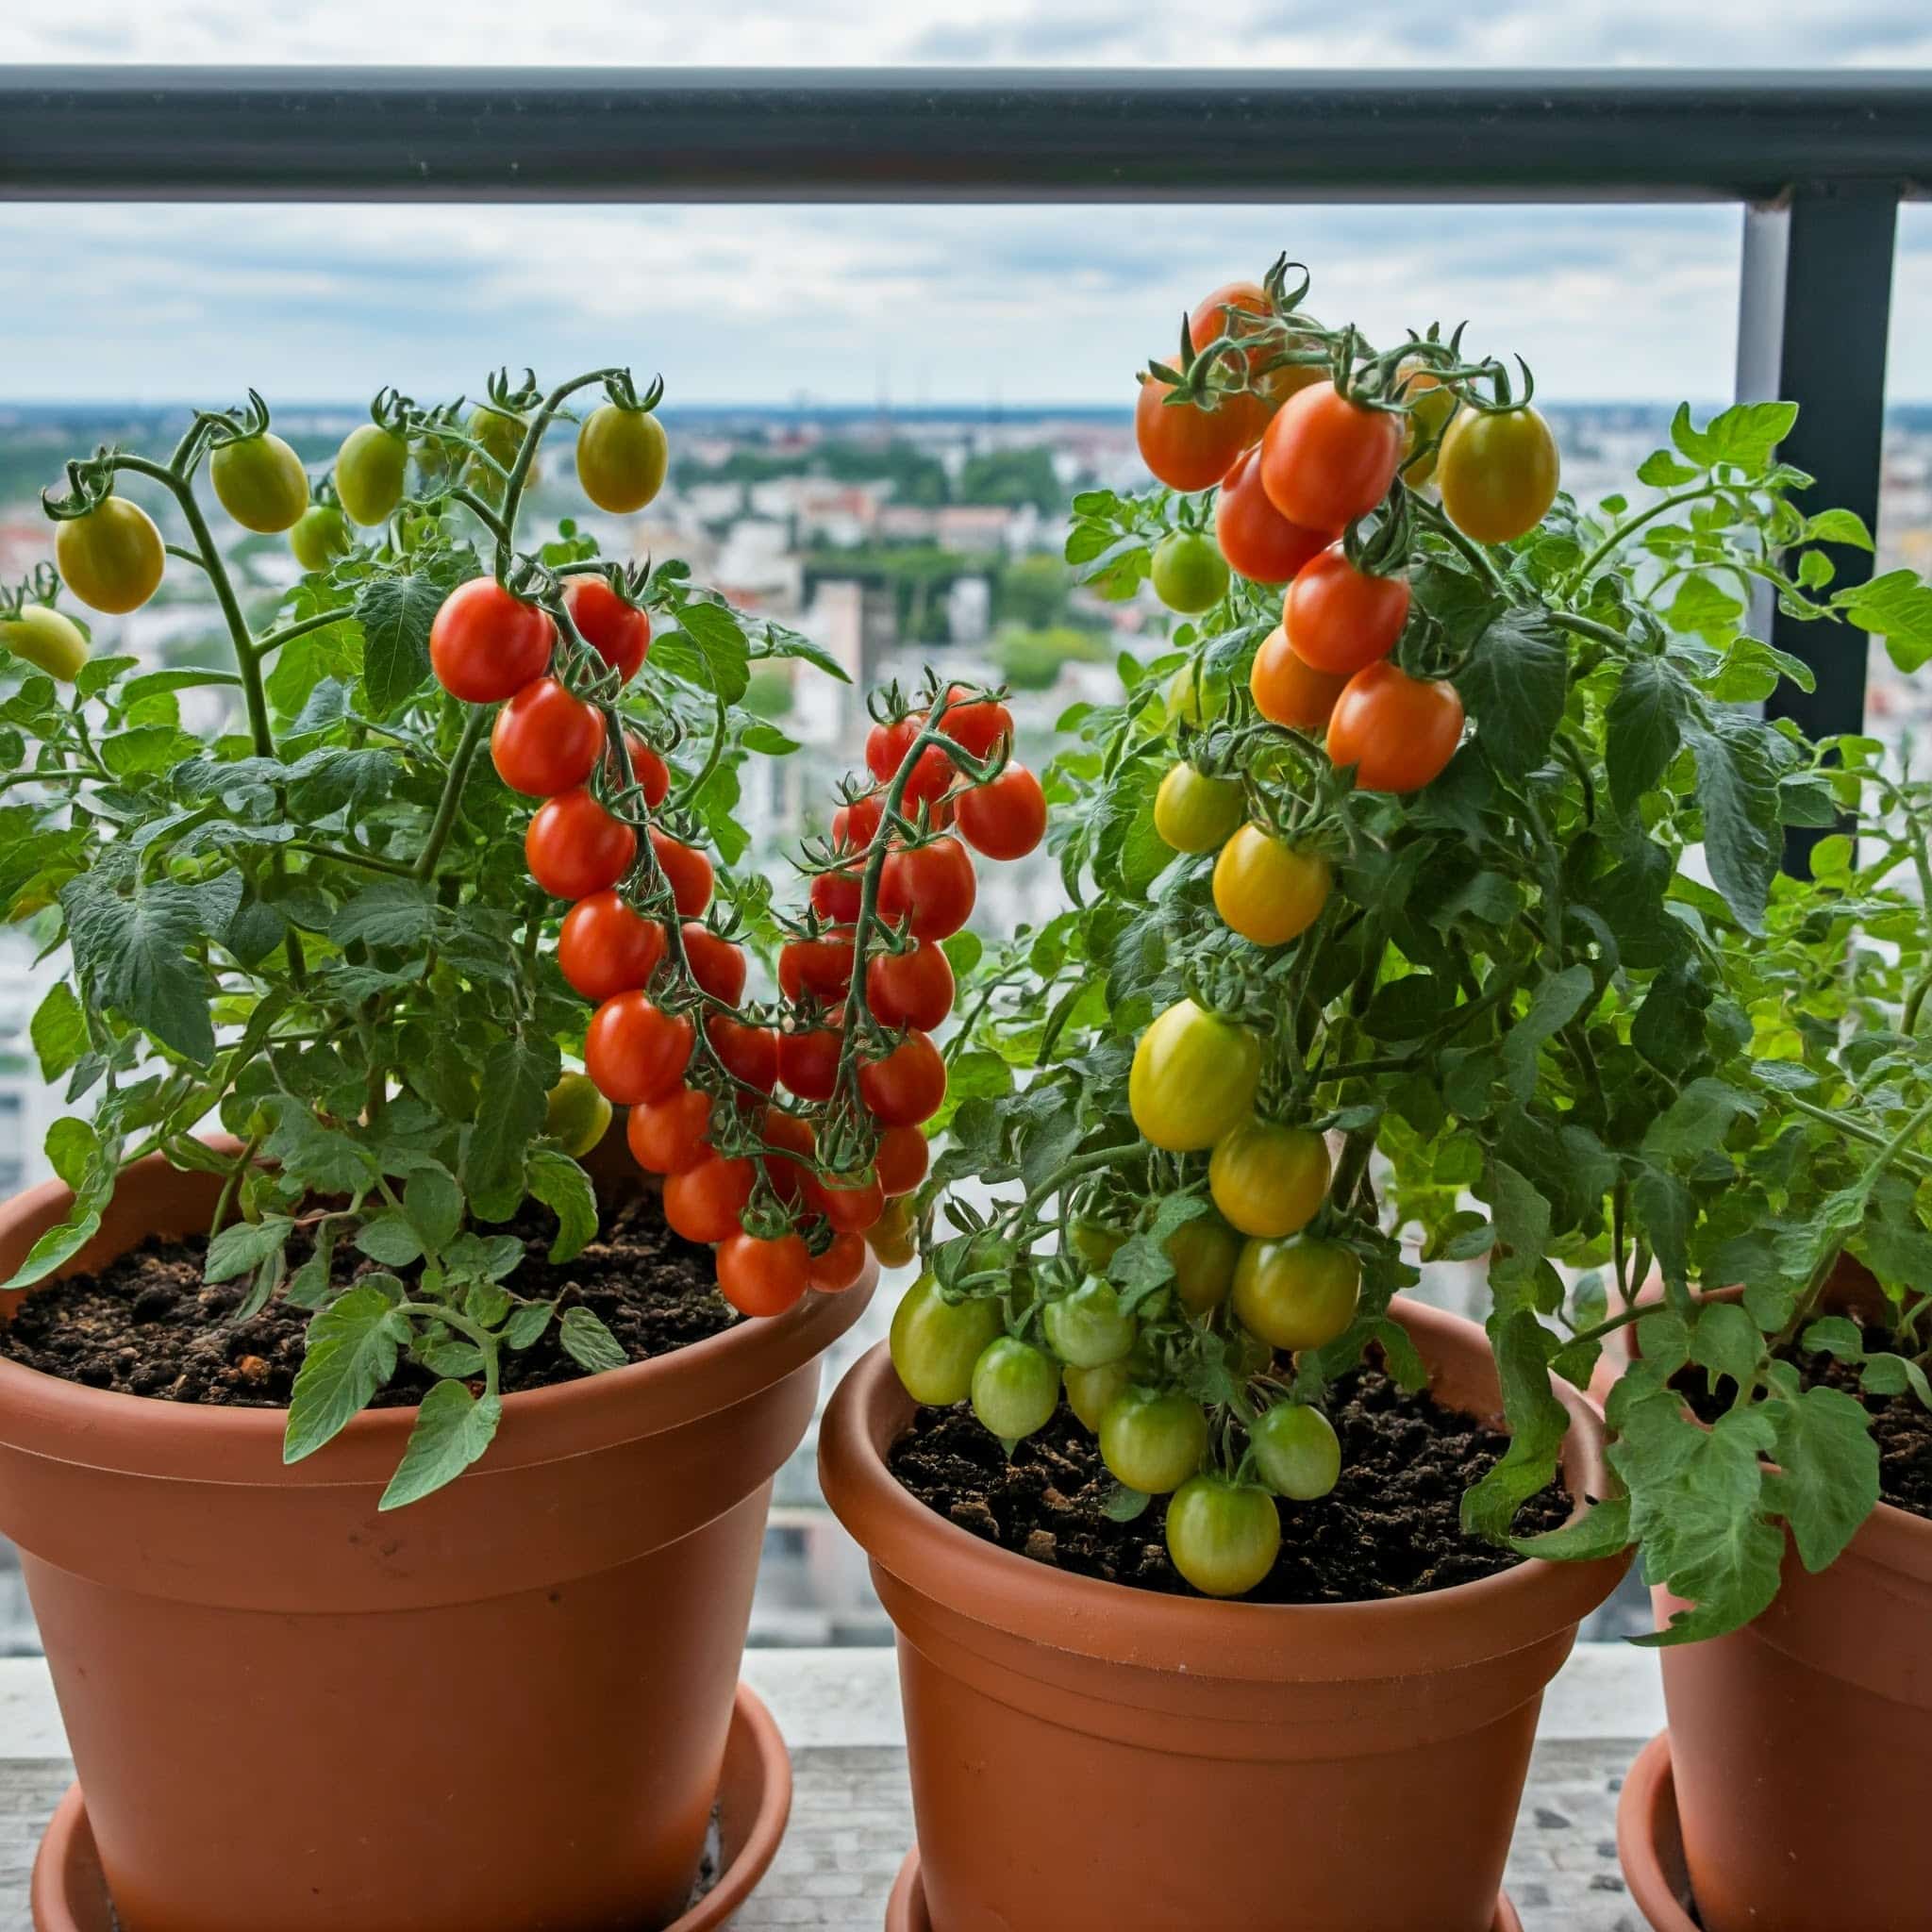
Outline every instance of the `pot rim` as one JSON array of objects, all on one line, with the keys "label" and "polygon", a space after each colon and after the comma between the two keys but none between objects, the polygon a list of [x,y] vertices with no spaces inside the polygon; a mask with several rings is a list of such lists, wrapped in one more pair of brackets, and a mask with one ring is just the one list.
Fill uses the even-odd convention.
[{"label": "pot rim", "polygon": [[[1177,1596],[1068,1574],[982,1540],[918,1502],[892,1476],[884,1458],[916,1407],[891,1368],[889,1344],[881,1342],[847,1371],[828,1406],[820,1429],[820,1480],[828,1506],[877,1566],[908,1588],[1011,1636],[1101,1660],[1180,1674],[1275,1682],[1343,1681],[1466,1667],[1527,1647],[1574,1624],[1608,1595],[1630,1564],[1630,1551],[1581,1563],[1529,1558],[1491,1576],[1417,1595],[1354,1604],[1263,1605]],[[1614,1479],[1603,1457],[1603,1422],[1586,1397],[1553,1376],[1553,1386],[1571,1417],[1561,1465],[1573,1497],[1614,1493]],[[1457,1348],[1490,1350],[1486,1334],[1473,1321],[1397,1296],[1390,1308],[1428,1358]],[[1589,1506],[1578,1500],[1571,1522]]]},{"label": "pot rim", "polygon": [[1696,1923],[1684,1907],[1671,1874],[1673,1864],[1682,1868],[1681,1834],[1677,1824],[1670,1736],[1667,1728],[1647,1742],[1625,1773],[1616,1812],[1615,1833],[1619,1860],[1632,1900],[1655,1932],[1696,1932]]},{"label": "pot rim", "polygon": [[[419,1413],[415,1406],[362,1411],[312,1457],[285,1466],[280,1449],[288,1409],[181,1403],[90,1388],[0,1357],[0,1445],[57,1461],[137,1476],[246,1487],[320,1488],[388,1482]],[[739,1403],[809,1363],[858,1320],[878,1284],[878,1263],[868,1252],[865,1270],[852,1287],[834,1295],[812,1291],[784,1316],[742,1319],[728,1329],[645,1361],[503,1398],[503,1419],[487,1458],[464,1481],[558,1460],[668,1430]],[[63,1182],[50,1179],[0,1204],[0,1243],[63,1219],[74,1196]],[[175,1169],[157,1154],[127,1170],[163,1173],[185,1189],[216,1177]],[[53,1279],[100,1265],[97,1258],[78,1258]]]}]

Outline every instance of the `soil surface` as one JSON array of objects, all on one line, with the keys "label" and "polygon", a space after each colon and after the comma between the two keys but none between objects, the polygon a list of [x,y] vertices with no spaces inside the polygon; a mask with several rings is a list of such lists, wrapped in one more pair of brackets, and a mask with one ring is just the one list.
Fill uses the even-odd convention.
[{"label": "soil surface", "polygon": [[[1894,1397],[1867,1393],[1859,1388],[1859,1367],[1824,1355],[1802,1356],[1794,1350],[1786,1352],[1798,1368],[1804,1387],[1827,1386],[1852,1395],[1870,1414],[1880,1456],[1881,1498],[1887,1503],[1926,1520],[1932,1520],[1932,1415],[1910,1391]],[[1720,1377],[1714,1393],[1703,1370],[1683,1371],[1674,1383],[1700,1419],[1709,1423],[1727,1410],[1735,1396],[1735,1385],[1729,1377]],[[1865,1328],[1864,1344],[1869,1353],[1894,1352],[1894,1339],[1882,1329]]]},{"label": "soil surface", "polygon": [[[232,1320],[249,1287],[247,1277],[208,1287],[201,1278],[208,1241],[199,1237],[148,1241],[94,1275],[76,1276],[36,1289],[0,1329],[0,1356],[84,1386],[178,1402],[258,1407],[284,1407],[302,1360],[309,1313],[278,1298],[244,1323]],[[673,1233],[653,1192],[625,1201],[609,1213],[596,1239],[569,1262],[556,1266],[545,1258],[556,1226],[553,1216],[533,1205],[500,1229],[524,1241],[527,1257],[507,1284],[522,1298],[557,1300],[558,1312],[578,1304],[602,1319],[633,1361],[645,1360],[721,1332],[740,1319],[716,1291],[711,1252]],[[526,1351],[504,1351],[501,1388],[508,1393],[580,1379],[586,1373],[562,1350],[554,1320],[541,1340]],[[412,1407],[434,1382],[427,1373],[406,1362],[371,1407]],[[335,1278],[344,1283],[377,1265],[351,1250],[338,1249]],[[288,1248],[291,1272],[308,1252],[299,1232]],[[415,1269],[394,1270],[407,1280]]]},{"label": "soil surface", "polygon": [[[1376,1367],[1363,1367],[1332,1385],[1327,1411],[1342,1444],[1342,1475],[1330,1495],[1311,1504],[1279,1500],[1284,1543],[1273,1573],[1245,1601],[1289,1605],[1373,1601],[1450,1588],[1510,1568],[1519,1560],[1512,1553],[1464,1536],[1457,1521],[1461,1494],[1500,1457],[1508,1441],[1503,1432],[1438,1404],[1426,1394],[1407,1395]],[[1127,1524],[1108,1519],[1102,1506],[1115,1486],[1101,1462],[1096,1441],[1063,1403],[1047,1428],[1018,1445],[1011,1464],[968,1407],[923,1408],[888,1460],[909,1493],[974,1534],[1037,1560],[1077,1574],[1168,1593],[1193,1594],[1166,1554],[1162,1498]],[[1554,1485],[1525,1506],[1516,1526],[1524,1535],[1558,1526],[1572,1510],[1567,1493]]]}]

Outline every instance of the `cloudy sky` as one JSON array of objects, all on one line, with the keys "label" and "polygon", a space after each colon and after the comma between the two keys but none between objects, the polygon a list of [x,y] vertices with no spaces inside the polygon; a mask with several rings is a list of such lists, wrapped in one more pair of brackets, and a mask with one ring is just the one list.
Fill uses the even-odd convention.
[{"label": "cloudy sky", "polygon": [[[355,397],[391,381],[424,396],[472,388],[495,362],[535,363],[541,374],[614,358],[666,373],[675,401],[1103,402],[1124,398],[1134,365],[1168,344],[1177,314],[1218,280],[1257,271],[1284,248],[1315,269],[1317,312],[1389,339],[1409,325],[1470,318],[1475,346],[1524,353],[1548,393],[1580,399],[1722,398],[1730,387],[1740,218],[1735,208],[63,208],[0,205],[0,244],[10,266],[2,398],[223,399],[242,379],[287,399]],[[1327,67],[1624,64],[1932,67],[1932,10],[1921,0],[1386,0],[1351,8],[1324,0],[1223,0],[1215,8],[1143,9],[1107,0],[930,6],[908,0],[794,0],[751,7],[677,0],[379,5],[374,0],[18,0],[0,10],[0,61],[260,61],[807,65],[897,62]],[[1912,325],[1932,305],[1932,210],[1908,208],[1903,227],[1890,382],[1898,399],[1932,399],[1932,330]]]}]

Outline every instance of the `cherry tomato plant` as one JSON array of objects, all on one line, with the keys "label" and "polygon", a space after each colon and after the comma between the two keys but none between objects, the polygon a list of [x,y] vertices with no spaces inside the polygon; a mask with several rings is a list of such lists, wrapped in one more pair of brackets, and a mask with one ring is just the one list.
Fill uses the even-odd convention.
[{"label": "cherry tomato plant", "polygon": [[[1520,1506],[1555,1477],[1566,1417],[1550,1374],[1586,1387],[1613,1331],[1641,1324],[1642,1357],[1611,1397],[1612,1461],[1627,1491],[1525,1549],[1576,1557],[1641,1543],[1649,1574],[1691,1603],[1671,1640],[1736,1627],[1770,1600],[1788,1532],[1812,1567],[1832,1559],[1877,1498],[1877,1455],[1857,1400],[1800,1372],[1820,1349],[1856,1366],[1867,1391],[1927,1399],[1932,1353],[1931,791],[1858,738],[1820,744],[1739,707],[1810,672],[1751,633],[1751,600],[1884,638],[1903,669],[1932,656],[1932,592],[1903,571],[1837,590],[1831,546],[1871,547],[1857,518],[1798,508],[1807,478],[1776,458],[1794,411],[1768,403],[1677,420],[1625,495],[1586,509],[1559,492],[1556,448],[1528,380],[1432,326],[1383,348],[1308,314],[1306,280],[1282,264],[1197,308],[1178,355],[1150,364],[1137,406],[1141,450],[1163,488],[1077,498],[1066,556],[1100,595],[1131,598],[1147,579],[1175,615],[1166,650],[1123,661],[1119,702],[1074,707],[1042,784],[1070,910],[990,950],[961,986],[944,1146],[918,1200],[924,1273],[892,1336],[901,1376],[922,1401],[971,1400],[996,1433],[1040,1425],[1041,1359],[1116,1480],[1116,1514],[1158,1507],[1178,1574],[1211,1595],[1253,1590],[1342,1465],[1325,1392],[1372,1348],[1408,1385],[1424,1371],[1388,1306],[1423,1260],[1484,1261],[1511,1447],[1464,1499],[1465,1528],[1505,1543]],[[1882,1339],[1828,1310],[1824,1290],[1848,1254],[1874,1274],[1890,1312]],[[1779,872],[1787,830],[1845,825],[1817,845],[1807,878]],[[1230,575],[1174,568],[1214,528]],[[1723,1412],[1707,1429],[1673,1378],[1707,1381]],[[966,1178],[997,1191],[990,1209],[961,1197]]]},{"label": "cherry tomato plant", "polygon": [[[614,564],[575,523],[528,538],[526,490],[543,449],[575,428],[577,480],[600,509],[626,515],[652,500],[665,475],[660,393],[612,367],[545,391],[499,374],[482,404],[425,407],[386,389],[319,483],[272,428],[266,403],[198,414],[166,461],[103,447],[46,496],[58,563],[0,599],[10,799],[0,805],[0,879],[10,916],[66,947],[68,968],[31,1024],[42,1070],[78,1108],[49,1135],[49,1156],[76,1198],[8,1286],[42,1280],[92,1237],[124,1167],[148,1155],[222,1176],[207,1278],[248,1278],[244,1313],[279,1295],[312,1315],[286,1431],[290,1460],[322,1448],[406,1360],[435,1376],[385,1507],[425,1496],[485,1454],[499,1422],[502,1360],[550,1332],[587,1372],[623,1365],[625,1352],[591,1312],[519,1294],[520,1240],[493,1231],[533,1200],[557,1215],[553,1260],[568,1260],[598,1225],[586,1157],[625,1107],[630,1152],[663,1179],[666,1220],[689,1240],[715,1244],[719,1290],[745,1316],[770,1316],[858,1280],[867,1229],[891,1253],[907,1237],[892,1204],[925,1174],[924,1123],[944,1101],[947,1067],[928,1036],[953,1008],[952,945],[975,898],[973,853],[941,824],[960,808],[974,850],[1017,858],[1044,832],[1041,786],[1009,758],[1012,724],[998,692],[943,681],[876,697],[877,732],[894,747],[843,800],[844,834],[808,850],[795,916],[749,871],[738,804],[745,759],[796,748],[741,704],[754,663],[786,658],[841,675],[808,641],[693,585],[683,563]],[[137,608],[175,568],[206,579],[230,636],[232,667],[142,672],[135,658],[92,657],[87,629],[57,607],[62,590],[102,612]],[[225,559],[203,490],[251,533],[286,533],[303,575],[266,610]],[[184,727],[179,694],[204,686],[240,713],[208,739]],[[779,999],[747,998],[750,953],[778,961]]]}]

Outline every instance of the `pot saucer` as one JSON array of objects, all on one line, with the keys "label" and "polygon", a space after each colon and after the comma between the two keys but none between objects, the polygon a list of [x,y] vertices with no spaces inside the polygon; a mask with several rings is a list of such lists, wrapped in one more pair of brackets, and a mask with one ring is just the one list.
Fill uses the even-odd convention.
[{"label": "pot saucer", "polygon": [[1625,1774],[1618,1803],[1616,1835],[1619,1859],[1632,1900],[1655,1932],[1697,1932],[1690,1907],[1690,1890],[1675,1799],[1669,1731],[1661,1732],[1643,1748]]},{"label": "pot saucer", "polygon": [[[747,1685],[739,1684],[722,1769],[715,1839],[710,1847],[720,1874],[709,1890],[664,1932],[717,1932],[741,1906],[769,1868],[786,1828],[793,1790],[788,1749],[769,1710]],[[78,1783],[65,1792],[42,1839],[33,1869],[30,1897],[34,1932],[115,1932],[115,1922]]]},{"label": "pot saucer", "polygon": [[[933,1932],[933,1923],[928,1912],[922,1877],[920,1855],[916,1842],[903,1862],[889,1901],[885,1922],[885,1932]],[[1523,1932],[1521,1922],[1506,1893],[1500,1896],[1490,1932]]]}]

